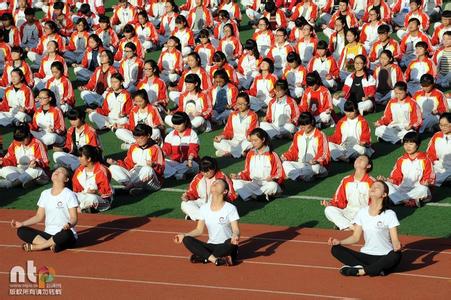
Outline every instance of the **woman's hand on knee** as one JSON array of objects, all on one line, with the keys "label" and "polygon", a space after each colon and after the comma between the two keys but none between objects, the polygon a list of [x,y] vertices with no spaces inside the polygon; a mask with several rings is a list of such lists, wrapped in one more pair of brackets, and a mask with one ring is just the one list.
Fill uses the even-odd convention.
[{"label": "woman's hand on knee", "polygon": [[328,244],[332,246],[340,245],[340,241],[337,239],[330,237],[328,240]]},{"label": "woman's hand on knee", "polygon": [[178,244],[182,243],[183,240],[185,236],[184,234],[177,234],[174,238],[174,242]]},{"label": "woman's hand on knee", "polygon": [[17,229],[23,226],[23,223],[19,222],[15,220],[12,220],[11,223],[11,227]]}]

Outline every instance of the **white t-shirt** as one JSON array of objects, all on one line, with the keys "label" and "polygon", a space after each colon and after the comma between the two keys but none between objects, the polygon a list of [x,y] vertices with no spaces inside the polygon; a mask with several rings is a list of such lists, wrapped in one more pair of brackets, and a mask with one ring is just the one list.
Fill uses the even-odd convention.
[{"label": "white t-shirt", "polygon": [[210,205],[211,207],[211,201],[200,207],[200,220],[204,220],[208,231],[209,237],[208,243],[215,244],[221,244],[232,237],[232,233],[231,222],[234,221],[239,220],[239,216],[237,210],[235,206],[227,202],[225,202],[223,207],[218,211],[212,211]]},{"label": "white t-shirt", "polygon": [[[49,234],[54,235],[62,230],[63,226],[69,222],[70,218],[69,209],[72,208],[78,207],[78,203],[77,199],[76,194],[69,189],[65,187],[61,193],[55,196],[51,194],[51,189],[44,190],[41,194],[38,202],[38,206],[45,209],[45,232]],[[75,228],[71,228],[76,238],[77,237],[76,233]]]},{"label": "white t-shirt", "polygon": [[369,207],[360,209],[354,220],[354,223],[361,226],[363,230],[365,243],[360,252],[372,255],[385,255],[392,251],[393,247],[390,236],[389,229],[400,225],[395,212],[391,210],[387,210],[376,216],[371,216],[369,213]]}]

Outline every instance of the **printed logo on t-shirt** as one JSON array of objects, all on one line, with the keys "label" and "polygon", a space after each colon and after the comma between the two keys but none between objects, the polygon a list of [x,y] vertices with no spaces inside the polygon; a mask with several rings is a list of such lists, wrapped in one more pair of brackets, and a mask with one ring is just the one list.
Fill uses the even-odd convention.
[{"label": "printed logo on t-shirt", "polygon": [[376,225],[378,229],[383,229],[385,226],[383,222],[382,221],[378,221]]},{"label": "printed logo on t-shirt", "polygon": [[222,224],[226,224],[226,219],[224,217],[220,217],[219,219],[219,223]]},{"label": "printed logo on t-shirt", "polygon": [[62,201],[58,201],[57,204],[57,208],[63,208],[63,202]]}]

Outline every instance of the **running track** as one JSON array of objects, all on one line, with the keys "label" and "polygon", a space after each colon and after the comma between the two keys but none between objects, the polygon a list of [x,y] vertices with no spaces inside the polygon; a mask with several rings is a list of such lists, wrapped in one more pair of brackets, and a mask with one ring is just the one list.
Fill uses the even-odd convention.
[{"label": "running track", "polygon": [[130,217],[103,215],[81,215],[77,228],[79,235],[79,248],[54,254],[49,251],[26,253],[20,249],[20,242],[9,225],[10,219],[23,220],[31,216],[35,212],[27,211],[0,209],[0,250],[2,254],[0,262],[0,298],[4,298],[8,291],[9,270],[16,264],[25,267],[27,259],[33,259],[37,268],[46,265],[56,270],[56,283],[62,283],[62,291],[65,299],[140,299],[144,298],[161,299],[204,299],[208,297],[225,299],[361,298],[447,299],[451,293],[451,240],[415,237],[400,237],[404,247],[403,260],[398,272],[385,277],[369,278],[346,278],[338,274],[339,263],[330,256],[330,248],[325,242],[330,235],[344,237],[348,234],[335,231],[303,228],[292,228],[262,225],[241,225],[242,236],[239,254],[244,261],[235,267],[216,267],[212,265],[191,265],[188,260],[188,253],[183,246],[174,244],[172,240],[174,233],[188,231],[194,227],[194,222],[173,219]]}]

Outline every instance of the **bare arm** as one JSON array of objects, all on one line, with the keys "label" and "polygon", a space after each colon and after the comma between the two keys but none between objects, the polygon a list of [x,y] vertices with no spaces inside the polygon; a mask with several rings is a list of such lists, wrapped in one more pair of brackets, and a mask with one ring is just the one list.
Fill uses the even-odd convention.
[{"label": "bare arm", "polygon": [[394,251],[396,252],[401,250],[401,244],[399,240],[397,229],[397,227],[394,227],[389,229],[391,239]]},{"label": "bare arm", "polygon": [[14,228],[19,228],[23,226],[30,226],[38,223],[44,220],[45,216],[45,210],[43,207],[39,207],[35,215],[35,216],[32,217],[22,222],[17,222],[19,221],[13,220],[11,222],[11,226]]},{"label": "bare arm", "polygon": [[196,237],[201,235],[204,231],[205,225],[205,221],[203,220],[199,220],[195,229],[187,233],[183,234],[177,234],[174,238],[174,242],[177,243],[182,243],[183,240],[185,236]]},{"label": "bare arm", "polygon": [[328,243],[330,245],[345,245],[354,244],[358,242],[360,240],[362,232],[362,227],[359,225],[355,224],[353,234],[347,238],[344,239],[340,241],[340,240],[333,238],[329,238]]},{"label": "bare arm", "polygon": [[231,243],[235,245],[238,245],[240,236],[240,232],[239,225],[237,220],[231,222],[232,232]]}]

